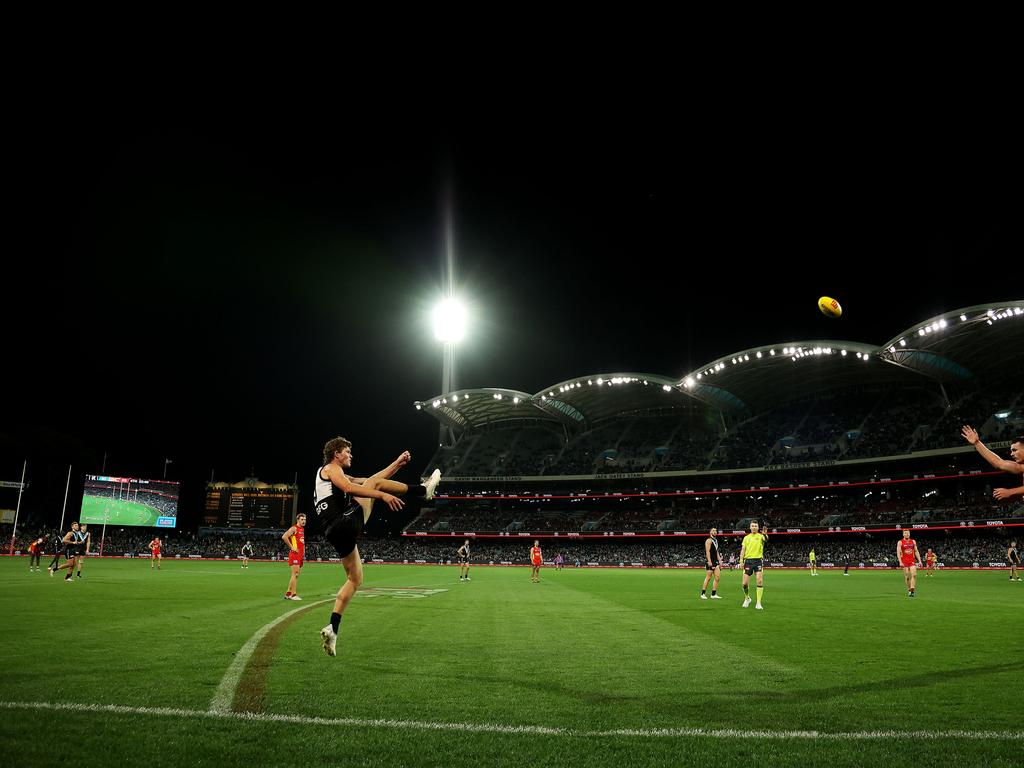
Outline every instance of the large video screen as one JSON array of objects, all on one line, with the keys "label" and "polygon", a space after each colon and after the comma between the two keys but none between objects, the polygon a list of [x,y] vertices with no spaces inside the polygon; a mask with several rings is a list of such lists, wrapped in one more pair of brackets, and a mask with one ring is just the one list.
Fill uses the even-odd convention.
[{"label": "large video screen", "polygon": [[86,475],[83,500],[79,521],[83,523],[172,528],[176,527],[179,490],[179,483],[172,481]]}]

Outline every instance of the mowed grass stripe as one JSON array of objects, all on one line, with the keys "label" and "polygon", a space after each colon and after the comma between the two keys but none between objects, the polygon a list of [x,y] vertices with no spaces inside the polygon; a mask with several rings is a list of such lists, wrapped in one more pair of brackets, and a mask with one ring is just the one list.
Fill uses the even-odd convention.
[{"label": "mowed grass stripe", "polygon": [[[266,671],[284,629],[302,614],[328,601],[324,599],[292,610],[273,620],[256,631],[237,653],[216,691],[210,705],[211,712],[229,712],[234,705],[240,711],[259,711],[262,707]],[[255,666],[250,665],[250,660],[256,661]],[[243,677],[247,678],[243,687]]]}]

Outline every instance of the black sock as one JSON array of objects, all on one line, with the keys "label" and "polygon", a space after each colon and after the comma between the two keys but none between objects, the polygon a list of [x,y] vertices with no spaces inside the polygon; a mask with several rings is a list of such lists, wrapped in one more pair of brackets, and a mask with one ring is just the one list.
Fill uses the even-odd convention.
[{"label": "black sock", "polygon": [[712,589],[712,596],[715,596],[717,594],[717,590]]},{"label": "black sock", "polygon": [[419,484],[421,485],[409,485],[407,493],[404,495],[415,497],[421,497],[425,496],[426,490],[426,486]]},{"label": "black sock", "polygon": [[706,593],[706,589],[702,589],[701,591],[701,595],[704,595]]},{"label": "black sock", "polygon": [[341,618],[341,614],[332,611],[330,622],[333,630],[336,635],[338,632]]},{"label": "black sock", "polygon": [[743,586],[743,590],[745,595],[749,597],[749,586]]}]

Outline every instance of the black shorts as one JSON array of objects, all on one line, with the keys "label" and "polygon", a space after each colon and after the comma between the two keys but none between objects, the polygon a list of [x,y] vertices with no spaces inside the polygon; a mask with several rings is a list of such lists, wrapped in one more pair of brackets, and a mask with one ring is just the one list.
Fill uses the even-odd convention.
[{"label": "black shorts", "polygon": [[763,568],[763,558],[747,558],[744,562],[744,571],[747,575],[751,575],[755,573],[762,572]]},{"label": "black shorts", "polygon": [[707,571],[713,571],[718,568],[719,568],[721,564],[716,562],[710,565],[705,565],[706,572]]},{"label": "black shorts", "polygon": [[74,548],[67,548],[64,553],[64,557],[69,560],[77,557],[77,550]]},{"label": "black shorts", "polygon": [[326,524],[324,531],[324,537],[336,550],[340,557],[344,558],[351,554],[354,550],[363,530],[363,511],[361,505],[353,504],[346,512]]},{"label": "black shorts", "polygon": [[468,565],[469,563],[469,558],[465,557],[460,557],[459,560],[459,564],[462,565]]}]

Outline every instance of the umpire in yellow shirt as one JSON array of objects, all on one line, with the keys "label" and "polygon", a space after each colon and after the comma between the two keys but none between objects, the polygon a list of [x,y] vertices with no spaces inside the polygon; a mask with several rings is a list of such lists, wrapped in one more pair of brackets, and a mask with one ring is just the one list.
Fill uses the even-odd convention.
[{"label": "umpire in yellow shirt", "polygon": [[767,534],[759,533],[759,524],[754,520],[750,525],[750,533],[743,538],[740,554],[740,566],[743,570],[742,587],[745,597],[742,608],[749,607],[751,600],[749,593],[749,582],[751,574],[756,573],[756,609],[763,609],[762,603],[763,587],[763,554],[764,544],[768,538]]}]

